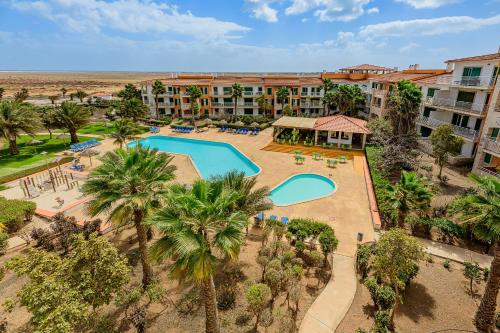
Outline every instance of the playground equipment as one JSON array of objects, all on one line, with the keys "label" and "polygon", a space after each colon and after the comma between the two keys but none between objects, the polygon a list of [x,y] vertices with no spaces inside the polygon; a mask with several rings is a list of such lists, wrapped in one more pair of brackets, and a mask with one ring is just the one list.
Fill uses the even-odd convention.
[{"label": "playground equipment", "polygon": [[40,173],[23,178],[19,180],[21,188],[25,197],[31,198],[38,197],[43,192],[52,190],[56,193],[62,187],[66,186],[68,191],[79,185],[79,181],[74,177],[73,173],[63,171],[59,166]]}]

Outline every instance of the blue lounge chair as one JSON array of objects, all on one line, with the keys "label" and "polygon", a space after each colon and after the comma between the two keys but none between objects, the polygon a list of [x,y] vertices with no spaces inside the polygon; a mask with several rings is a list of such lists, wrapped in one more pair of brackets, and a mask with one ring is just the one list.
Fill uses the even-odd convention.
[{"label": "blue lounge chair", "polygon": [[270,215],[269,219],[270,217],[270,220],[277,220],[278,217],[275,215]]},{"label": "blue lounge chair", "polygon": [[284,225],[288,224],[289,220],[289,218],[285,216],[283,217],[281,217],[281,221],[283,225]]}]

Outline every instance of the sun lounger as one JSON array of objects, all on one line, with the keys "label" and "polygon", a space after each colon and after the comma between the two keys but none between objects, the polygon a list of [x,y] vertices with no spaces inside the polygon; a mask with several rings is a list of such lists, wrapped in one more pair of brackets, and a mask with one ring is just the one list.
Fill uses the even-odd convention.
[{"label": "sun lounger", "polygon": [[270,215],[269,219],[272,220],[276,220],[279,218],[275,215]]},{"label": "sun lounger", "polygon": [[283,217],[281,217],[281,223],[284,225],[288,224],[289,220],[289,218],[285,216]]}]

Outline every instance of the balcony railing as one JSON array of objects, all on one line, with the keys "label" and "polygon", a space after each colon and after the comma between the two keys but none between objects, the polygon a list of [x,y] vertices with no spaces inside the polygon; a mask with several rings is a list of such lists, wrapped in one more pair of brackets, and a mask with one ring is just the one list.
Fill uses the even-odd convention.
[{"label": "balcony railing", "polygon": [[323,107],[322,103],[317,103],[307,102],[303,102],[305,103],[301,103],[300,106],[306,108],[321,108]]},{"label": "balcony railing", "polygon": [[234,107],[234,103],[230,102],[223,103],[219,102],[214,102],[213,104],[212,102],[212,107]]},{"label": "balcony railing", "polygon": [[189,104],[182,104],[181,109],[184,110],[189,110],[191,107],[191,105]]},{"label": "balcony railing", "polygon": [[491,76],[462,76],[456,79],[451,76],[438,77],[437,82],[439,84],[451,85],[455,86],[476,87],[488,87],[493,85],[495,81],[495,78]]},{"label": "balcony railing", "polygon": [[322,92],[302,92],[301,95],[304,96],[316,97],[320,97],[322,96]]},{"label": "balcony railing", "polygon": [[488,175],[493,176],[499,178],[500,178],[500,174],[489,169],[485,167],[480,167],[479,170],[484,173]]},{"label": "balcony railing", "polygon": [[431,97],[427,97],[424,102],[427,105],[435,107],[442,107],[459,111],[465,112],[472,113],[479,115],[483,114],[485,110],[487,110],[488,106],[487,104],[475,103],[454,100],[450,99]]},{"label": "balcony railing", "polygon": [[439,120],[427,117],[420,115],[417,119],[417,123],[419,123],[428,127],[435,128],[441,125],[445,124],[452,125],[455,134],[469,139],[473,140],[478,137],[479,132],[475,130],[464,127],[457,126],[444,121]]},{"label": "balcony railing", "polygon": [[484,149],[486,149],[494,152],[500,154],[500,141],[496,141],[495,139],[487,137],[485,137],[485,144]]},{"label": "balcony railing", "polygon": [[262,92],[247,91],[243,91],[243,96],[258,96],[262,95]]},{"label": "balcony railing", "polygon": [[258,103],[250,102],[246,102],[242,103],[238,103],[238,107],[259,107]]},{"label": "balcony railing", "polygon": [[387,91],[378,89],[376,89],[372,90],[372,92],[373,96],[380,97],[385,97],[387,93]]},{"label": "balcony railing", "polygon": [[158,107],[169,107],[172,105],[168,102],[158,102]]}]

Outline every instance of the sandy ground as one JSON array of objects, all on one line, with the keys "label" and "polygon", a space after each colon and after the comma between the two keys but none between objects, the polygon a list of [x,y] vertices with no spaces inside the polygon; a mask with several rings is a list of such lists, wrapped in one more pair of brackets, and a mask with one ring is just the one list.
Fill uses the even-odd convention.
[{"label": "sandy ground", "polygon": [[110,93],[119,91],[125,84],[130,83],[136,84],[141,81],[162,78],[167,76],[167,73],[138,72],[6,72],[0,71],[0,86],[5,89],[4,96],[11,96],[22,88],[28,88],[30,96],[47,96],[61,94],[60,89],[64,87],[68,90],[68,94],[79,89],[83,90],[90,94],[97,92],[105,92]]},{"label": "sandy ground", "polygon": [[[474,332],[473,317],[480,301],[480,296],[484,292],[485,281],[474,285],[474,294],[472,298],[469,292],[469,283],[463,274],[463,266],[453,262],[450,271],[444,268],[442,259],[434,257],[434,263],[421,262],[420,271],[415,280],[411,282],[410,286],[406,291],[402,304],[397,307],[395,318],[396,332],[407,333],[434,332],[456,332],[460,330]],[[363,285],[359,284],[357,290],[354,301],[339,327],[337,328],[336,333],[352,333],[359,327],[369,330],[374,323],[373,316],[375,308],[368,291]]]}]

